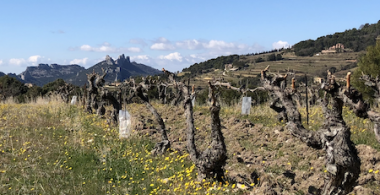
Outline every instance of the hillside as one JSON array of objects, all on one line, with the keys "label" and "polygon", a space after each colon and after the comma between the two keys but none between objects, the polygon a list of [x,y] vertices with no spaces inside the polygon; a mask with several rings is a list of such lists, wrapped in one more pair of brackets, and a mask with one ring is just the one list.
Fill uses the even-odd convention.
[{"label": "hillside", "polygon": [[[294,44],[292,48],[287,49],[273,50],[265,52],[242,55],[238,55],[222,56],[202,62],[193,64],[187,68],[183,69],[181,76],[191,77],[195,83],[205,86],[204,80],[209,80],[213,78],[222,78],[231,82],[238,82],[247,78],[256,77],[264,67],[271,65],[271,71],[278,71],[293,70],[299,75],[308,75],[311,77],[324,77],[328,69],[339,77],[354,69],[356,65],[358,57],[365,53],[365,49],[370,45],[375,45],[376,39],[380,34],[380,19],[379,22],[374,24],[368,24],[363,25],[358,29],[354,28],[341,32],[337,32],[332,35],[321,36],[315,40],[305,40]],[[240,70],[234,71],[224,72],[227,63]]]},{"label": "hillside", "polygon": [[350,49],[355,52],[362,51],[366,49],[370,45],[375,45],[376,41],[375,40],[380,34],[380,19],[378,23],[372,24],[368,24],[363,25],[358,29],[355,28],[347,30],[343,32],[338,32],[331,35],[322,36],[314,40],[308,40],[302,41],[294,45],[293,48],[296,55],[301,56],[310,56],[317,53],[329,48],[339,43],[343,44],[345,49]]},{"label": "hillside", "polygon": [[[259,85],[259,76],[261,71],[270,64],[272,72],[281,72],[285,73],[289,70],[295,73],[297,81],[304,81],[304,77],[305,73],[309,77],[310,81],[315,77],[320,77],[325,78],[328,69],[335,74],[338,78],[343,78],[348,71],[353,71],[357,65],[357,58],[365,52],[350,52],[309,56],[297,56],[292,52],[281,51],[283,52],[277,52],[255,55],[243,55],[235,57],[234,64],[243,64],[240,69],[233,71],[226,71],[224,69],[215,68],[205,69],[201,71],[197,71],[201,64],[211,64],[212,60],[197,64],[192,66],[187,69],[184,69],[180,76],[190,77],[192,84],[197,86],[206,87],[207,83],[206,81],[214,79],[220,79],[232,83],[234,86],[239,87],[244,84],[248,83],[251,87],[255,87]],[[270,61],[265,60],[263,61],[257,59],[268,59],[268,56],[273,55],[282,55],[282,60]],[[219,57],[217,61],[222,61],[228,59],[227,57]]]}]

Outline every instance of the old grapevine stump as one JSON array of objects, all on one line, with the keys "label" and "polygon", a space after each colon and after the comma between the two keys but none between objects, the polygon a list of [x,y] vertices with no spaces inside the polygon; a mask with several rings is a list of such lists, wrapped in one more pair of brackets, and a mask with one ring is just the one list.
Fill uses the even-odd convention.
[{"label": "old grapevine stump", "polygon": [[267,76],[268,67],[262,71],[262,77],[263,87],[278,97],[285,109],[288,117],[287,129],[295,136],[299,138],[309,146],[318,149],[322,149],[326,151],[325,161],[327,173],[322,191],[322,195],[340,195],[347,194],[353,190],[360,173],[360,161],[355,147],[350,138],[351,134],[349,127],[347,127],[342,117],[343,99],[340,93],[340,87],[335,81],[334,77],[330,74],[327,82],[321,87],[330,98],[330,103],[326,95],[322,103],[324,114],[326,119],[321,129],[317,131],[309,131],[302,126],[301,116],[297,108],[293,102],[292,97],[294,90],[282,88],[281,83],[286,81],[286,76],[276,75],[272,77]]},{"label": "old grapevine stump", "polygon": [[222,135],[220,119],[219,117],[220,107],[215,97],[215,86],[209,83],[209,98],[211,101],[210,112],[211,110],[211,141],[207,149],[201,152],[197,148],[195,144],[195,130],[193,114],[193,107],[191,101],[195,94],[194,91],[191,94],[190,86],[184,84],[184,82],[176,82],[174,79],[174,74],[170,72],[163,69],[164,73],[168,75],[171,83],[177,86],[180,91],[181,89],[184,100],[184,105],[187,128],[187,147],[190,157],[190,158],[197,168],[198,172],[198,180],[202,180],[206,178],[210,178],[219,180],[223,180],[224,176],[224,165],[226,164],[227,156],[227,152],[223,134]]}]

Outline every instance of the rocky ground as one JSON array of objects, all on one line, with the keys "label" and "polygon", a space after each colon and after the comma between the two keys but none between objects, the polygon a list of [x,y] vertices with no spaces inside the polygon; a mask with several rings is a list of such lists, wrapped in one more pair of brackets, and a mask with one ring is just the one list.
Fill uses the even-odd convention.
[{"label": "rocky ground", "polygon": [[[246,189],[248,193],[255,194],[319,194],[324,182],[325,173],[324,160],[324,151],[310,148],[293,136],[284,128],[284,124],[265,124],[247,120],[243,116],[227,114],[222,111],[221,115],[223,131],[227,147],[229,158],[226,167],[228,177],[238,182],[238,187]],[[356,145],[361,161],[361,173],[357,185],[351,194],[380,194],[380,152],[367,145]],[[182,152],[186,152],[186,137],[185,130],[186,126],[183,114],[183,110],[178,107],[172,107],[164,105],[154,104],[164,120],[173,149]],[[141,105],[135,105],[130,108],[133,117],[133,126],[138,134],[150,137],[157,141],[160,137],[156,129],[157,125],[152,115]],[[208,140],[210,125],[210,115],[206,107],[203,109],[196,109],[194,115],[196,130],[196,143],[199,149],[203,150]]]}]

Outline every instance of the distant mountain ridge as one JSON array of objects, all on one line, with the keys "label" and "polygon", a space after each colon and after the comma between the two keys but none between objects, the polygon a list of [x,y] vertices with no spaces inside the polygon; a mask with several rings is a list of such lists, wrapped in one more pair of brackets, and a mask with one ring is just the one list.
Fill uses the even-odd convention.
[{"label": "distant mountain ridge", "polygon": [[129,56],[125,57],[123,54],[118,57],[118,59],[114,60],[109,56],[107,55],[105,59],[97,64],[85,70],[77,72],[77,75],[67,78],[66,81],[78,86],[84,85],[87,81],[87,74],[94,72],[101,73],[103,69],[108,71],[108,72],[105,78],[106,82],[122,81],[132,76],[144,76],[160,74],[162,72],[158,70],[146,65],[135,62],[130,62]]},{"label": "distant mountain ridge", "polygon": [[6,75],[17,79],[21,81],[22,81],[20,77],[20,76],[17,75],[13,73],[10,73],[6,74],[0,71],[0,77],[1,77]]},{"label": "distant mountain ridge", "polygon": [[[129,56],[125,57],[123,53],[116,60],[112,59],[108,54],[104,60],[87,69],[81,66],[77,65],[40,64],[37,66],[33,66],[27,67],[25,71],[18,75],[12,74],[7,74],[10,76],[15,77],[21,81],[27,83],[32,83],[37,85],[42,86],[59,78],[63,79],[67,82],[80,86],[84,85],[87,81],[87,74],[94,72],[101,73],[103,69],[108,71],[107,75],[105,78],[106,82],[121,81],[130,77],[131,76],[143,76],[160,74],[160,71],[149,66],[135,62],[130,62]],[[4,76],[4,73],[0,72],[0,76]]]},{"label": "distant mountain ridge", "polygon": [[20,74],[19,76],[21,80],[27,83],[32,83],[37,85],[42,86],[57,79],[58,78],[66,79],[76,75],[77,73],[85,70],[85,68],[81,66],[77,65],[66,65],[50,64],[52,65],[44,64],[40,64],[37,66],[33,66],[27,67],[25,71]]}]

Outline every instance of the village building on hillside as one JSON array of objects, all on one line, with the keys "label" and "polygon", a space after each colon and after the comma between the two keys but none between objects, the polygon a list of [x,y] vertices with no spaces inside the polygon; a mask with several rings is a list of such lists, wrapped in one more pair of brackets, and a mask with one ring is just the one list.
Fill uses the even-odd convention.
[{"label": "village building on hillside", "polygon": [[314,77],[314,81],[313,79],[314,83],[322,84],[324,81],[324,79],[320,77]]},{"label": "village building on hillside", "polygon": [[228,70],[232,71],[236,71],[240,69],[241,68],[235,67],[233,67]]},{"label": "village building on hillside", "polygon": [[225,71],[228,71],[226,72],[231,71],[236,71],[240,69],[240,68],[232,66],[234,65],[232,64],[225,64]]},{"label": "village building on hillside", "polygon": [[234,66],[231,64],[225,64],[225,70],[227,71]]},{"label": "village building on hillside", "polygon": [[322,50],[321,53],[324,54],[335,53],[339,53],[344,52],[345,47],[344,46],[343,44],[339,43],[337,43],[337,44],[325,50]]}]

